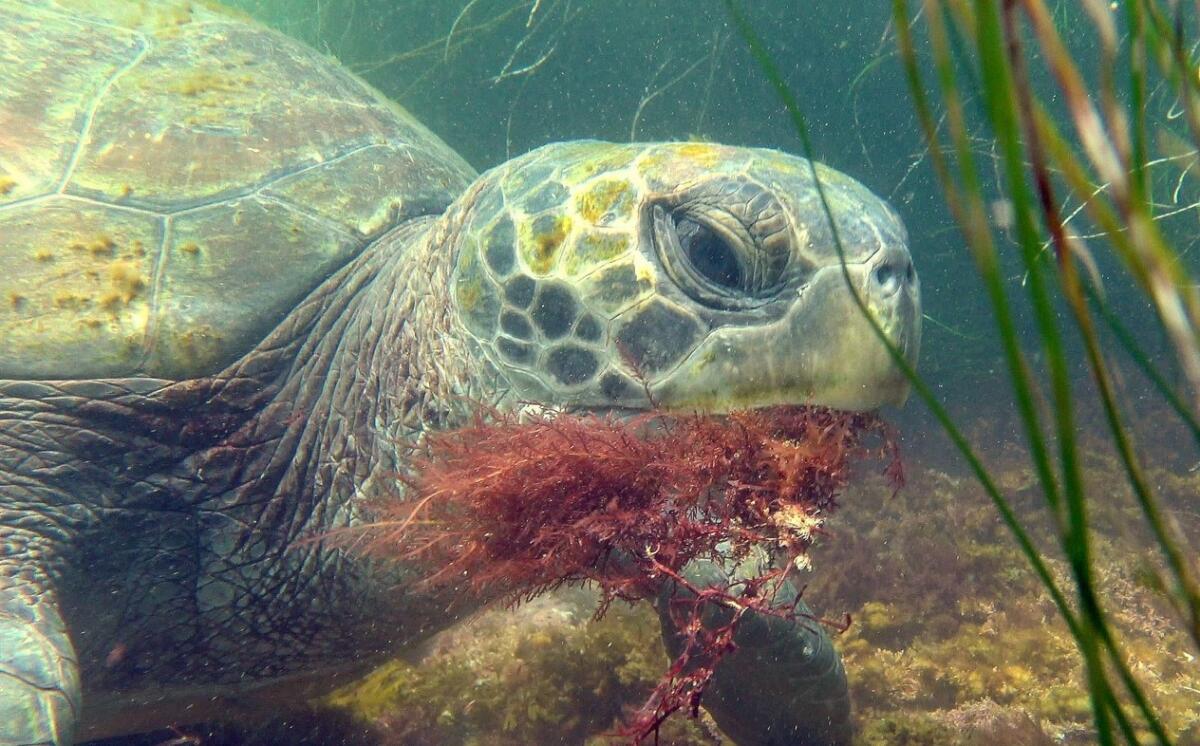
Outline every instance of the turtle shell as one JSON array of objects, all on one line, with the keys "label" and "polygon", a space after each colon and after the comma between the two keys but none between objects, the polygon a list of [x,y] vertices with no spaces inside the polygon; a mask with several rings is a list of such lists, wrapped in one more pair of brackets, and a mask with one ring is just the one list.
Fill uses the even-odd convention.
[{"label": "turtle shell", "polygon": [[0,7],[0,265],[0,378],[73,379],[140,375],[180,379],[212,373],[247,352],[307,293],[391,227],[418,216],[441,213],[474,177],[471,167],[415,119],[334,62],[294,40],[211,4],[170,0],[118,3],[107,0],[5,0]]}]

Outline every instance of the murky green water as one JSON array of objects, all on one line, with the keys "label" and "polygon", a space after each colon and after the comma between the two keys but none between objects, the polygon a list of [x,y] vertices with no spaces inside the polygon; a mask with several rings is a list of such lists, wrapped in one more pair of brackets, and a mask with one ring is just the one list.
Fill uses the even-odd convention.
[{"label": "murky green water", "polygon": [[[714,0],[236,0],[227,4],[320,50],[402,105],[481,172],[547,143],[584,139],[629,142],[689,140],[802,152],[793,124],[719,3]],[[984,496],[918,402],[885,412],[903,431],[910,485],[895,498],[881,479],[865,474],[848,492],[829,535],[813,554],[814,568],[805,597],[821,615],[855,619],[848,632],[836,637],[850,683],[859,743],[1089,743],[1089,710],[1070,638]],[[907,225],[912,256],[921,278],[924,320],[920,369],[978,444],[1020,512],[1036,520],[1044,510],[1020,440],[987,298],[934,177],[895,50],[890,3],[753,1],[749,16],[805,110],[818,159],[854,177],[891,204]],[[177,730],[106,741],[110,744],[486,744],[581,743],[605,732],[624,708],[637,703],[668,661],[659,647],[658,621],[648,608],[620,609],[599,622],[589,622],[594,597],[573,590],[518,609],[490,611],[314,706],[318,711],[261,724],[196,726],[178,719]],[[1084,409],[1080,422],[1088,482],[1109,498],[1097,506],[1099,571],[1136,665],[1183,743],[1200,743],[1200,671],[1135,558],[1145,545],[1097,411]],[[1160,423],[1168,419],[1135,375],[1123,391],[1151,462],[1154,481],[1189,533],[1200,525],[1193,503],[1200,482],[1180,433]],[[1170,158],[1152,172],[1167,231],[1193,265],[1199,191],[1194,156],[1178,157],[1172,95],[1162,88],[1150,91],[1154,145]],[[1130,291],[1114,257],[1096,255],[1096,272],[1113,282],[1112,304],[1153,353],[1166,355],[1140,295]],[[673,722],[663,734],[666,743],[726,743],[713,722]],[[1000,185],[988,183],[993,221],[1005,240],[1005,203]],[[1020,294],[1024,280],[1011,241],[1005,244],[1008,287]],[[990,133],[979,125],[974,154],[985,164],[999,159]],[[1089,384],[1077,340],[1068,339],[1081,387]],[[1095,40],[1081,31],[1071,38],[1086,63]],[[1059,20],[1069,27],[1077,9],[1061,2]],[[968,98],[968,115],[978,123],[981,102]],[[1034,339],[1031,319],[1018,318],[1029,340]],[[1081,215],[1074,222],[1081,235],[1092,230]]]}]

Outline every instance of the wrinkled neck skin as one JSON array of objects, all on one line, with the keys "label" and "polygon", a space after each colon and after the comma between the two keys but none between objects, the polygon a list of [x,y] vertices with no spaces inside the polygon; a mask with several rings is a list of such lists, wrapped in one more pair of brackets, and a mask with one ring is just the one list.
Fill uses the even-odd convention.
[{"label": "wrinkled neck skin", "polygon": [[338,366],[344,371],[353,370],[362,383],[352,389],[361,400],[358,410],[365,419],[364,429],[371,434],[368,475],[361,489],[365,494],[395,493],[402,488],[396,479],[397,473],[406,471],[413,447],[420,445],[426,434],[463,424],[479,407],[497,405],[509,386],[459,322],[451,298],[451,282],[457,255],[457,234],[474,195],[470,192],[430,226],[426,233],[397,260],[382,267],[363,300],[355,322],[359,347],[342,352],[350,359]]}]

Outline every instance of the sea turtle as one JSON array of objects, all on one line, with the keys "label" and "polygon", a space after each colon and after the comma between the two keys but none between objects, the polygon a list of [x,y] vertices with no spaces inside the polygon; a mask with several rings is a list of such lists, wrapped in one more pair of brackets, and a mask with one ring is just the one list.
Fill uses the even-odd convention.
[{"label": "sea turtle", "polygon": [[[415,119],[319,52],[210,3],[170,1],[6,0],[0,10],[0,557],[0,744],[63,743],[297,701],[301,684],[327,685],[449,625],[469,603],[418,591],[406,569],[372,562],[312,537],[364,520],[363,500],[396,489],[406,443],[454,423],[478,400],[504,407],[527,401],[603,411],[662,407],[711,411],[795,401],[863,409],[903,400],[907,386],[851,301],[806,160],[773,151],[696,143],[614,144],[588,141],[550,144],[479,175]],[[758,619],[742,651],[721,668],[713,701],[719,721],[748,741],[835,742],[846,737],[848,704],[840,663],[819,631]],[[903,228],[894,211],[857,182],[824,166],[817,168],[838,218],[850,279],[896,344],[915,360],[919,336],[919,295]]]}]

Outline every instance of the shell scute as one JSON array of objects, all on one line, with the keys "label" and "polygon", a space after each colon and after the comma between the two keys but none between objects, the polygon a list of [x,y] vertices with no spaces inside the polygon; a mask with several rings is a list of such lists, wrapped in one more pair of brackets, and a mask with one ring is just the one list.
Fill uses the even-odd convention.
[{"label": "shell scute", "polygon": [[[114,3],[95,0],[9,0],[0,7],[0,262],[21,268],[0,278],[0,337],[7,341],[0,378],[112,377],[139,374],[182,378],[210,373],[248,352],[303,296],[389,228],[409,219],[442,212],[475,176],[470,167],[422,124],[332,61],[281,34],[213,6],[194,2]],[[83,266],[102,261],[125,262],[116,268]],[[142,253],[125,259],[137,241]]]},{"label": "shell scute", "polygon": [[0,251],[5,257],[5,271],[0,277],[5,303],[0,304],[0,337],[5,338],[6,363],[9,351],[25,352],[31,372],[51,379],[71,370],[79,356],[86,356],[101,364],[118,368],[137,365],[149,326],[150,310],[149,288],[162,235],[158,220],[138,213],[113,212],[110,208],[84,203],[69,197],[59,196],[15,209],[5,218],[5,229],[0,246],[12,246],[12,251]]}]

